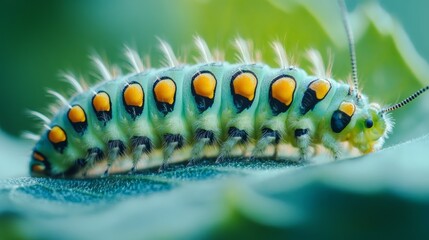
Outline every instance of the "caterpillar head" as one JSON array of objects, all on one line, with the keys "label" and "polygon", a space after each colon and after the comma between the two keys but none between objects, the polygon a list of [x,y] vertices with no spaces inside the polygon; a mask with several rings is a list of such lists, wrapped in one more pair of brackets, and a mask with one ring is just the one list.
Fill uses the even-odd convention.
[{"label": "caterpillar head", "polygon": [[354,117],[356,121],[352,128],[351,132],[352,136],[348,140],[363,153],[368,153],[381,148],[385,140],[393,125],[393,122],[388,113],[402,107],[410,102],[425,91],[429,90],[429,86],[424,87],[413,94],[411,96],[396,104],[386,108],[382,108],[377,104],[368,104],[367,98],[359,93],[357,66],[354,40],[348,17],[346,6],[344,0],[338,0],[343,22],[347,35],[351,65],[351,69],[353,84],[351,94],[358,106]]},{"label": "caterpillar head", "polygon": [[366,104],[358,109],[356,113],[355,119],[355,123],[351,132],[352,137],[349,142],[360,151],[363,153],[369,153],[377,150],[381,148],[384,142],[391,130],[393,126],[393,122],[389,114],[381,113],[381,109],[379,105],[375,103]]},{"label": "caterpillar head", "polygon": [[[354,121],[351,125],[348,133],[350,137],[349,140],[352,145],[357,148],[363,153],[367,153],[372,152],[381,148],[393,126],[393,121],[390,116],[390,112],[400,108],[404,106],[413,100],[425,91],[429,90],[429,86],[426,86],[402,101],[387,108],[381,108],[378,104],[374,103],[369,104],[366,97],[356,94],[357,108],[353,115]],[[339,110],[347,112],[346,109],[341,110],[341,105]]]}]

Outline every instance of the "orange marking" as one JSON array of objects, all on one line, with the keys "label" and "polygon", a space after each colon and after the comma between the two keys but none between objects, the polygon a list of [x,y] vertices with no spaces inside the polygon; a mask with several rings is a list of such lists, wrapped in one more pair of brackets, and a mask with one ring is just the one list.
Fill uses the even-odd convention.
[{"label": "orange marking", "polygon": [[208,73],[202,73],[195,77],[193,81],[193,87],[197,95],[209,98],[209,99],[213,99],[215,91],[216,84],[216,80],[212,74]]},{"label": "orange marking", "polygon": [[138,84],[137,83],[133,83],[129,85],[128,85],[125,90],[123,94],[123,96],[125,103],[127,106],[131,106],[142,107],[143,105],[144,99],[144,95],[142,87]]},{"label": "orange marking", "polygon": [[85,112],[84,111],[80,106],[76,105],[69,110],[68,115],[69,120],[73,123],[76,123],[85,122],[86,120]]},{"label": "orange marking", "polygon": [[174,98],[176,90],[176,86],[172,79],[164,79],[162,80],[161,80],[155,85],[154,92],[155,97],[158,102],[162,102],[172,104],[174,103]]},{"label": "orange marking", "polygon": [[347,102],[342,102],[339,108],[340,111],[346,114],[351,117],[354,114],[355,110],[355,105],[353,103]]},{"label": "orange marking", "polygon": [[110,99],[107,93],[103,92],[98,92],[93,99],[92,103],[94,108],[97,112],[106,111],[106,112],[110,111],[111,106],[110,105]]},{"label": "orange marking", "polygon": [[66,141],[66,138],[67,140],[66,134],[63,129],[58,126],[54,126],[49,132],[48,137],[49,141],[55,144]]},{"label": "orange marking", "polygon": [[257,81],[256,77],[252,74],[247,72],[244,72],[235,77],[236,78],[231,81],[233,81],[233,85],[234,93],[242,96],[246,98],[250,101],[254,99],[256,87],[257,85]]},{"label": "orange marking", "polygon": [[32,170],[32,172],[39,172],[39,173],[44,171],[46,169],[44,165],[38,164],[33,164],[31,168]]},{"label": "orange marking", "polygon": [[316,98],[319,100],[323,99],[328,93],[331,87],[331,86],[330,82],[324,79],[318,79],[310,84],[309,87],[310,89],[314,90],[316,94]]},{"label": "orange marking", "polygon": [[33,152],[33,158],[36,160],[41,161],[45,161],[45,159],[42,155],[37,152]]},{"label": "orange marking", "polygon": [[278,79],[272,84],[271,89],[272,97],[277,100],[288,106],[292,103],[293,99],[293,94],[295,90],[296,86],[296,84],[295,80],[289,77],[283,77],[279,79]]}]

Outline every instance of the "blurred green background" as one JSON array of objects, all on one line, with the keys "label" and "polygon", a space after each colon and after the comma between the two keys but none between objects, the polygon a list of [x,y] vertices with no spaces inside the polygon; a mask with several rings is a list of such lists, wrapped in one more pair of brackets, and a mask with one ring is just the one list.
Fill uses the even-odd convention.
[{"label": "blurred green background", "polygon": [[[303,24],[290,24],[287,19],[281,19],[274,17],[282,14],[277,13],[270,19],[271,4],[267,1],[239,1],[240,8],[227,8],[228,1],[189,0],[175,1],[164,0],[140,1],[135,0],[89,1],[29,1],[17,0],[0,2],[0,68],[1,72],[0,87],[0,106],[1,110],[0,128],[10,134],[17,136],[25,130],[38,132],[39,126],[24,112],[29,109],[49,113],[48,105],[54,100],[45,93],[49,87],[62,93],[69,93],[70,87],[59,79],[59,72],[64,71],[72,71],[92,82],[94,73],[88,58],[89,53],[96,51],[111,62],[124,66],[122,48],[124,43],[137,47],[140,53],[149,55],[155,67],[159,66],[159,54],[156,37],[161,37],[171,43],[178,56],[192,60],[192,38],[197,32],[208,41],[209,46],[229,50],[233,38],[239,34],[254,41],[256,47],[262,51],[268,64],[272,64],[270,49],[268,40],[279,39],[285,42],[289,53],[300,55],[301,50],[312,46],[318,48],[324,53],[326,49],[331,48],[335,57],[334,73],[339,71],[341,77],[345,77],[349,70],[345,48],[339,53],[335,44],[331,40],[317,37],[318,32],[312,29],[315,36],[308,35],[309,29],[302,29]],[[429,61],[429,34],[426,28],[428,1],[418,0],[409,1],[405,4],[401,1],[380,0],[381,5],[403,25],[416,49],[425,59]],[[390,103],[408,95],[411,90],[404,88],[394,96],[385,98],[377,88],[367,89],[364,83],[364,92],[376,95],[375,100],[382,100]],[[365,63],[373,52],[364,55],[367,50],[357,48],[358,55],[365,56],[358,59],[362,78],[372,78],[366,73]],[[362,5],[365,1],[346,1],[351,12],[358,4]],[[337,8],[332,8],[332,19],[339,21]],[[344,30],[339,27],[340,38],[344,48]],[[284,22],[289,25],[284,32],[278,26]],[[233,60],[234,53],[227,51],[227,60]],[[295,19],[300,23],[306,19]],[[335,0],[333,4],[326,4],[335,7]],[[413,84],[410,89],[417,89]],[[336,23],[336,29],[341,24]],[[260,11],[252,12],[255,8]]]},{"label": "blurred green background", "polygon": [[[31,239],[94,239],[94,236],[105,239],[134,239],[138,236],[145,239],[189,238],[190,232],[196,240],[208,235],[215,240],[245,233],[250,237],[256,236],[310,238],[325,236],[342,238],[351,232],[353,237],[369,235],[391,239],[416,234],[427,233],[429,202],[427,149],[429,137],[424,138],[358,158],[315,166],[285,166],[277,162],[267,169],[267,160],[248,165],[245,161],[181,168],[163,173],[113,176],[108,178],[69,180],[21,177],[27,175],[27,158],[32,145],[4,136],[3,130],[15,137],[25,130],[38,131],[40,124],[26,116],[25,110],[32,109],[47,113],[53,99],[46,94],[46,89],[51,88],[63,93],[69,93],[72,88],[58,78],[59,71],[69,70],[81,75],[90,82],[94,82],[94,71],[88,59],[90,52],[97,51],[110,62],[125,66],[122,48],[124,43],[137,47],[140,53],[150,55],[153,66],[158,67],[159,56],[156,37],[161,37],[171,43],[177,55],[191,61],[194,54],[192,39],[196,32],[206,39],[210,47],[224,49],[228,60],[235,60],[230,41],[239,34],[254,41],[255,48],[261,51],[267,63],[274,66],[273,55],[268,42],[277,39],[284,42],[289,54],[304,68],[309,69],[303,55],[304,50],[313,47],[320,50],[326,60],[328,48],[334,55],[334,76],[344,79],[350,71],[345,33],[341,23],[336,1],[304,0],[164,0],[142,1],[133,0],[95,1],[72,0],[66,1],[33,1],[11,0],[0,2],[0,66],[1,70],[0,167],[0,238]],[[357,41],[357,52],[361,86],[371,99],[386,104],[398,101],[429,82],[429,67],[414,51],[411,42],[424,60],[429,61],[427,1],[380,1],[381,6],[398,21],[399,25],[370,1],[354,1],[346,1],[350,11],[356,11],[351,18]],[[429,93],[393,115],[397,123],[388,145],[394,145],[428,133]]]}]

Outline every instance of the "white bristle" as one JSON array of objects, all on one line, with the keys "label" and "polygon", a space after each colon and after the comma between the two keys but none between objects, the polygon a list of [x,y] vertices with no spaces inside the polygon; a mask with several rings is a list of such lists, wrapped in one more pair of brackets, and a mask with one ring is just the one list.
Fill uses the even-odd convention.
[{"label": "white bristle", "polygon": [[31,132],[26,131],[22,133],[21,136],[23,138],[29,140],[36,141],[36,142],[40,140],[40,136]]},{"label": "white bristle", "polygon": [[110,80],[113,78],[111,73],[108,69],[107,65],[101,60],[101,58],[96,55],[94,55],[90,57],[94,65],[98,70],[103,80]]},{"label": "white bristle", "polygon": [[75,88],[78,93],[83,93],[84,91],[83,87],[82,86],[76,78],[72,73],[63,73],[62,76],[66,82],[67,82]]},{"label": "white bristle", "polygon": [[27,112],[30,114],[30,115],[35,117],[41,120],[46,124],[50,124],[51,122],[51,121],[48,117],[43,114],[39,112],[30,110],[30,111]]},{"label": "white bristle", "polygon": [[283,46],[280,42],[276,41],[275,40],[272,44],[272,47],[277,57],[277,62],[281,68],[288,68],[290,65],[287,56],[286,52]]},{"label": "white bristle", "polygon": [[158,39],[160,44],[159,47],[162,52],[163,52],[165,59],[164,65],[171,67],[175,67],[179,65],[178,61],[171,47],[168,43],[161,39]]},{"label": "white bristle", "polygon": [[241,38],[236,38],[234,42],[234,44],[236,48],[239,53],[237,56],[237,57],[241,63],[248,64],[250,64],[254,62],[252,58],[250,49],[249,44],[248,42]]},{"label": "white bristle", "polygon": [[326,78],[325,66],[324,65],[320,52],[314,49],[311,49],[307,51],[307,56],[310,62],[312,63],[313,67],[312,72],[313,70],[313,74],[319,77]]},{"label": "white bristle", "polygon": [[70,108],[72,107],[69,103],[67,99],[59,93],[55,91],[51,90],[46,91],[53,96],[54,96],[58,99],[59,99],[62,104],[69,107]]},{"label": "white bristle", "polygon": [[133,68],[135,73],[143,72],[144,70],[144,66],[140,57],[136,50],[132,49],[129,47],[125,45],[124,50],[124,52],[127,58],[129,63],[132,67]]},{"label": "white bristle", "polygon": [[194,39],[195,44],[197,47],[197,48],[199,51],[201,59],[204,63],[210,63],[214,61],[211,53],[205,41],[199,36],[195,36]]}]

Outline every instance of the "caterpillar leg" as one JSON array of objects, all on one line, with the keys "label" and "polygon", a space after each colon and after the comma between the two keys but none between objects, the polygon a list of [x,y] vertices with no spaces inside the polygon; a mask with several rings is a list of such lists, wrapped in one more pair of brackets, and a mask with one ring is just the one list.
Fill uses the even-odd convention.
[{"label": "caterpillar leg", "polygon": [[341,146],[333,136],[329,134],[324,134],[322,137],[322,145],[326,147],[333,155],[334,159],[337,160],[341,155]]},{"label": "caterpillar leg", "polygon": [[161,172],[167,168],[168,167],[168,163],[175,149],[178,149],[182,147],[184,143],[184,139],[182,135],[178,134],[165,134],[164,137],[164,142],[165,146],[163,149],[163,162],[159,169],[159,172]]},{"label": "caterpillar leg", "polygon": [[257,143],[254,148],[249,159],[249,160],[253,160],[256,156],[264,152],[264,151],[268,146],[270,144],[274,143],[275,147],[274,157],[276,158],[277,156],[277,147],[280,140],[280,134],[278,131],[267,128],[263,128],[262,131],[262,136]]},{"label": "caterpillar leg", "polygon": [[280,144],[276,143],[274,145],[274,152],[272,158],[275,160],[279,159],[278,158],[278,149],[279,145]]},{"label": "caterpillar leg", "polygon": [[201,158],[202,152],[205,146],[213,143],[215,139],[214,137],[214,133],[211,131],[206,130],[202,129],[197,129],[196,134],[196,139],[194,147],[192,149],[191,154],[191,158],[189,161],[188,166],[195,164],[196,161]]},{"label": "caterpillar leg", "polygon": [[296,129],[295,132],[295,137],[297,145],[299,149],[300,159],[300,161],[304,161],[307,159],[308,159],[309,152],[309,148],[311,141],[309,133],[309,129]]},{"label": "caterpillar leg", "polygon": [[82,177],[86,177],[87,175],[88,170],[92,167],[96,160],[103,158],[103,153],[101,149],[99,148],[92,148],[88,149],[86,158],[81,161],[78,162],[79,165],[83,167],[82,173]]},{"label": "caterpillar leg", "polygon": [[110,140],[108,143],[107,165],[107,167],[103,175],[103,176],[107,176],[109,175],[109,171],[114,162],[117,158],[125,153],[125,147],[124,143],[120,140]]},{"label": "caterpillar leg", "polygon": [[247,142],[248,138],[248,134],[243,130],[240,130],[234,127],[230,127],[228,131],[228,139],[222,144],[221,148],[220,153],[216,160],[216,164],[222,162],[225,157],[229,156],[231,152],[235,145],[241,142],[243,143]]},{"label": "caterpillar leg", "polygon": [[247,152],[248,146],[249,145],[243,145],[239,146],[241,147],[242,154],[241,155],[242,157],[240,158],[245,158]]},{"label": "caterpillar leg", "polygon": [[133,165],[131,169],[130,168],[130,173],[134,173],[136,171],[136,167],[143,154],[146,153],[146,154],[150,153],[152,149],[152,145],[151,141],[148,137],[140,136],[135,136],[131,138],[132,152],[132,159]]}]

